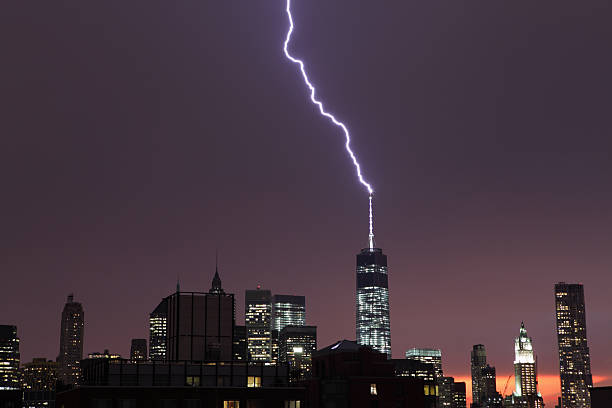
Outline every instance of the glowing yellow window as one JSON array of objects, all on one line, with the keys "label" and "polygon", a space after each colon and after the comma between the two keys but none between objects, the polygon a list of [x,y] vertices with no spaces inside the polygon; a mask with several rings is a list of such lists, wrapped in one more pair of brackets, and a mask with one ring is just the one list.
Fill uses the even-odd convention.
[{"label": "glowing yellow window", "polygon": [[261,377],[257,376],[248,376],[247,385],[249,387],[261,387]]},{"label": "glowing yellow window", "polygon": [[224,403],[223,407],[226,408],[239,408],[240,406],[240,405],[239,401],[224,401]]},{"label": "glowing yellow window", "polygon": [[373,395],[377,395],[377,388],[376,384],[370,384],[370,394]]}]

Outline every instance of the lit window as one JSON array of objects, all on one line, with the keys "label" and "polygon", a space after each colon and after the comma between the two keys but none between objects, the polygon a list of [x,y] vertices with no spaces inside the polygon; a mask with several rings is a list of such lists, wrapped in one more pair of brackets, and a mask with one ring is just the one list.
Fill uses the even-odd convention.
[{"label": "lit window", "polygon": [[290,401],[285,401],[285,403],[284,408],[301,408],[301,401],[297,400],[292,400]]},{"label": "lit window", "polygon": [[261,387],[261,377],[257,376],[248,376],[247,386],[250,387]]},{"label": "lit window", "polygon": [[373,395],[377,395],[377,389],[376,384],[370,384],[370,394]]},{"label": "lit window", "polygon": [[186,385],[195,387],[200,386],[200,380],[201,382],[200,376],[187,376],[186,379]]},{"label": "lit window", "polygon": [[223,408],[239,408],[240,406],[240,402],[235,400],[231,400],[233,401],[224,401],[224,403]]}]

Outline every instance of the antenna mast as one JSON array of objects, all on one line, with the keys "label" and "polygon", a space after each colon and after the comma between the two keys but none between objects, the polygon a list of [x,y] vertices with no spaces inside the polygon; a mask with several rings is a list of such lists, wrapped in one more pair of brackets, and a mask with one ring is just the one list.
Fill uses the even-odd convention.
[{"label": "antenna mast", "polygon": [[369,195],[369,246],[370,250],[374,250],[374,243],[373,222],[373,195],[371,192]]}]

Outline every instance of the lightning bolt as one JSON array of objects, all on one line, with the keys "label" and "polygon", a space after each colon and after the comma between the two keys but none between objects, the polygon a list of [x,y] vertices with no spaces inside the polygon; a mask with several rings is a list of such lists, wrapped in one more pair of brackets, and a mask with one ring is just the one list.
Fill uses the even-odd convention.
[{"label": "lightning bolt", "polygon": [[342,129],[345,136],[345,147],[353,163],[360,183],[367,189],[369,196],[369,244],[371,250],[374,246],[372,199],[374,191],[372,187],[364,178],[361,172],[361,167],[355,155],[350,146],[351,139],[349,130],[345,124],[335,118],[334,115],[325,110],[322,102],[316,98],[316,89],[309,79],[305,69],[305,65],[303,61],[294,57],[289,53],[288,48],[294,29],[294,24],[291,9],[291,0],[286,0],[286,11],[289,22],[289,29],[284,44],[283,50],[287,59],[299,66],[303,79],[310,91],[310,98],[313,104],[317,106],[321,115],[330,120],[333,124]]},{"label": "lightning bolt", "polygon": [[308,87],[310,91],[310,99],[319,109],[321,115],[329,119],[333,124],[342,129],[346,140],[345,147],[355,167],[359,181],[367,190],[369,194],[373,194],[373,189],[369,183],[364,178],[361,172],[361,168],[353,151],[351,150],[350,145],[351,140],[349,131],[345,124],[336,119],[333,115],[325,110],[322,102],[316,99],[316,90],[312,83],[311,83],[305,70],[305,65],[303,61],[294,57],[289,53],[288,48],[294,28],[294,24],[291,12],[291,0],[287,0],[286,5],[286,10],[290,25],[284,44],[284,52],[286,57],[291,61],[299,66],[305,83]]}]

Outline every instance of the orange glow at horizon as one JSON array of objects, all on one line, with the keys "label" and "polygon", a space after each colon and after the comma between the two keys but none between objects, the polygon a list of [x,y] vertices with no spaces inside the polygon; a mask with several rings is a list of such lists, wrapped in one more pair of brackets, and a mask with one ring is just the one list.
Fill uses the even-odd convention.
[{"label": "orange glow at horizon", "polygon": [[[541,393],[546,405],[551,406],[555,405],[560,394],[560,379],[559,374],[542,374],[538,376],[538,391]],[[497,391],[504,394],[504,396],[510,395],[514,390],[515,386],[513,373],[508,381],[509,373],[499,373],[496,380],[497,386]],[[457,376],[449,375],[455,378],[455,382],[466,382],[466,393],[467,407],[472,401],[471,376]],[[612,383],[612,376],[605,376],[593,375],[593,381],[594,385],[606,385],[600,383]],[[507,390],[503,393],[507,381]]]}]

